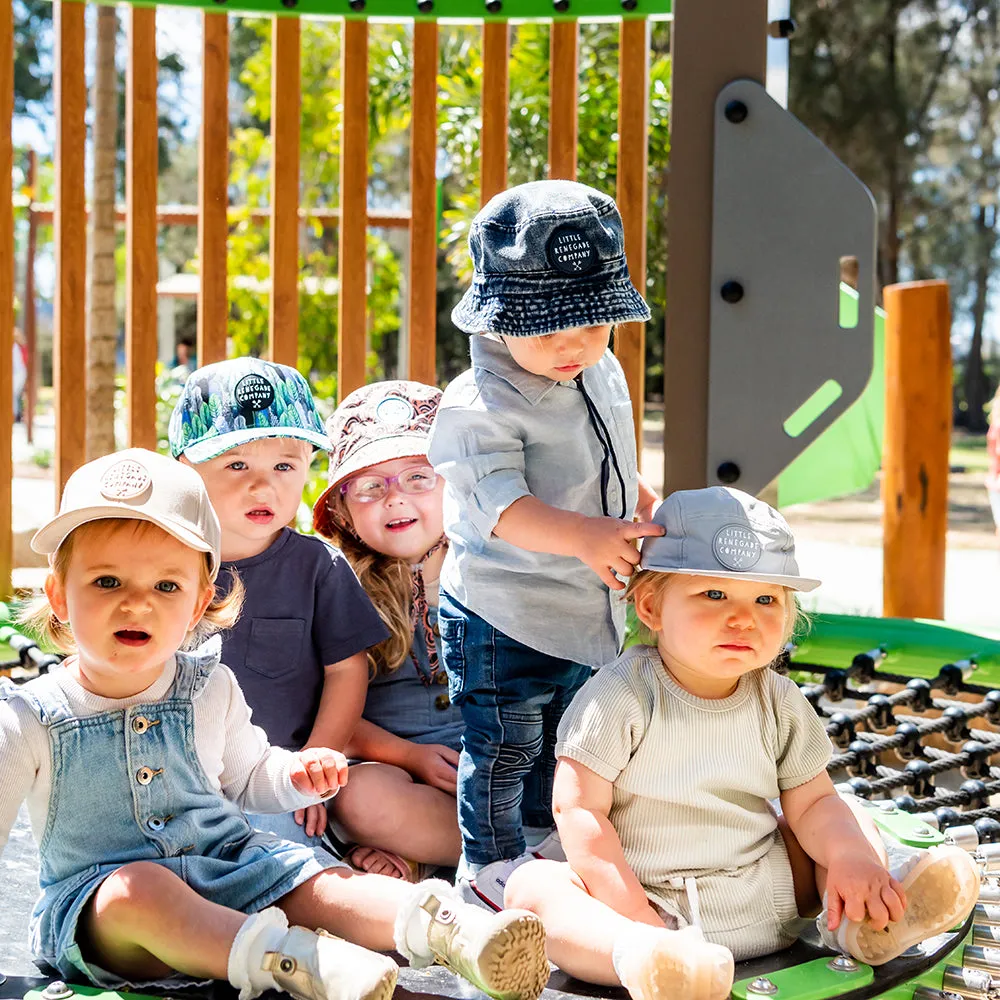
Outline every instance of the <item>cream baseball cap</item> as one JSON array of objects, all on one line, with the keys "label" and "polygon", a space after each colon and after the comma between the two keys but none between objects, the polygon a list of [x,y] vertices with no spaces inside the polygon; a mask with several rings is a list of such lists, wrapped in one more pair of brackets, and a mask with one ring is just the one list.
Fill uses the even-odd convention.
[{"label": "cream baseball cap", "polygon": [[83,465],[70,476],[63,490],[59,513],[36,532],[31,541],[32,549],[41,554],[52,555],[74,529],[88,522],[112,518],[136,519],[152,522],[186,545],[211,556],[211,579],[215,579],[221,562],[221,529],[202,479],[193,468],[151,451],[136,448],[116,452]]}]

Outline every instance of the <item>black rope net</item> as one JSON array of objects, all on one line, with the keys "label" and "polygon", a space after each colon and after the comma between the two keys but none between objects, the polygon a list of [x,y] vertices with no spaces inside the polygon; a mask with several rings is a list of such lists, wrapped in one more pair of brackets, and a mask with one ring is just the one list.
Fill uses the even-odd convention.
[{"label": "black rope net", "polygon": [[1000,805],[990,805],[991,796],[1000,795],[1000,769],[990,759],[1000,755],[1000,690],[968,682],[973,663],[945,664],[934,679],[913,678],[879,670],[880,651],[856,655],[848,670],[796,662],[785,656],[776,668],[795,676],[805,697],[824,722],[835,751],[827,769],[839,786],[865,800],[889,802],[904,812],[923,814],[941,831],[958,826],[974,826],[980,843],[1000,842]]}]

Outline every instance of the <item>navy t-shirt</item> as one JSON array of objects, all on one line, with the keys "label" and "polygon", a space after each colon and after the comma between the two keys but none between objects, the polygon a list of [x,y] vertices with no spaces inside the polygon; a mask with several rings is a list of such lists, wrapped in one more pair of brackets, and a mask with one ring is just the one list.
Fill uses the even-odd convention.
[{"label": "navy t-shirt", "polygon": [[389,633],[342,552],[319,539],[285,528],[272,545],[258,556],[222,563],[217,588],[226,593],[235,568],[247,591],[242,613],[233,630],[223,633],[222,660],[236,675],[253,714],[252,722],[265,730],[271,744],[297,751],[304,745],[312,729],[324,681],[324,666],[347,658],[385,640]]}]

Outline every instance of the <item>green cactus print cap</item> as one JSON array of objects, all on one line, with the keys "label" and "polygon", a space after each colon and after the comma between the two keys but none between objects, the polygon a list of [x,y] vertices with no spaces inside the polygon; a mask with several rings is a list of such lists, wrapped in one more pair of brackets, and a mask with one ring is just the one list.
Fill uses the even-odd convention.
[{"label": "green cactus print cap", "polygon": [[331,446],[315,407],[310,388],[305,378],[294,368],[252,357],[243,357],[205,366],[195,371],[188,377],[171,417],[168,434],[171,454],[176,458],[182,455],[194,464],[210,460],[239,445],[262,438],[281,437],[301,439],[320,449],[330,450]]}]

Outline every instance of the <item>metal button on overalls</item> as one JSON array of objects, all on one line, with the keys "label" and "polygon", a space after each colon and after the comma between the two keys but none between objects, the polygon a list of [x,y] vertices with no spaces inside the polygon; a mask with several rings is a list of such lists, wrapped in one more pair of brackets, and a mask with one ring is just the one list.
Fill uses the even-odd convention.
[{"label": "metal button on overalls", "polygon": [[164,819],[155,816],[149,818],[147,821],[148,828],[156,832],[161,831],[165,825]]},{"label": "metal button on overalls", "polygon": [[157,724],[143,716],[137,716],[132,720],[131,725],[132,731],[138,735],[144,734],[151,726]]},{"label": "metal button on overalls", "polygon": [[154,770],[147,766],[142,766],[136,773],[136,780],[142,785],[148,785],[156,775],[162,773],[162,769]]}]

